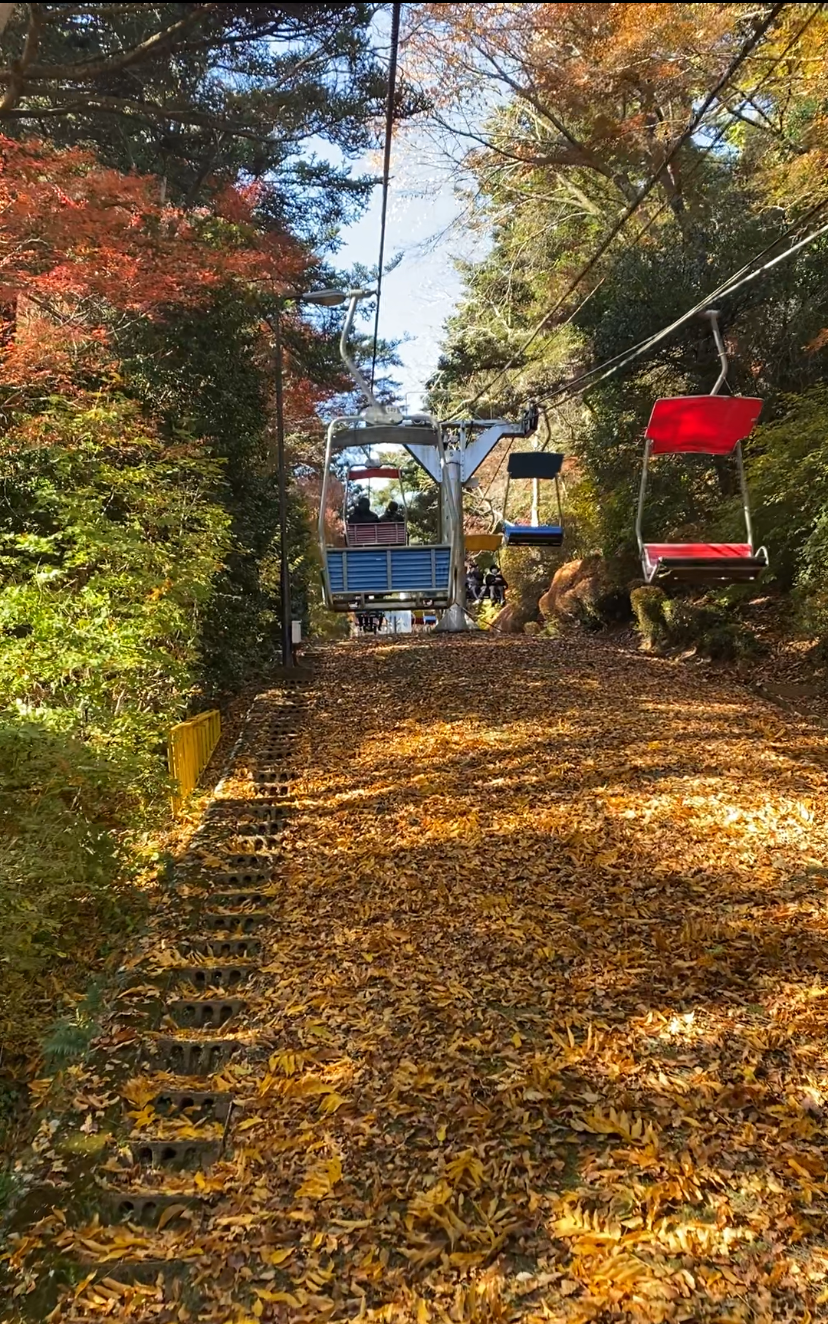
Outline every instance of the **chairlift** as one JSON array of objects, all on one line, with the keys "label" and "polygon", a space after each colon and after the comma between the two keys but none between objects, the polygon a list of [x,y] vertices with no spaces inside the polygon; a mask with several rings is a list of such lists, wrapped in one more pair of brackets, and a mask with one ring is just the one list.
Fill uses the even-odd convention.
[{"label": "chairlift", "polygon": [[[504,498],[503,543],[508,546],[558,547],[562,545],[564,537],[560,487],[560,473],[564,458],[564,454],[539,451],[513,452],[508,457],[506,490]],[[533,518],[531,523],[508,523],[505,517],[511,480],[554,481],[558,513],[558,524],[538,524],[536,506],[533,502]]]},{"label": "chairlift", "polygon": [[[636,521],[636,531],[644,578],[647,583],[703,583],[720,584],[754,581],[769,564],[765,547],[754,548],[749,498],[743,462],[742,442],[752,431],[762,408],[762,400],[754,397],[722,396],[718,394],[726,378],[728,361],[718,322],[718,313],[710,310],[706,315],[710,320],[721,364],[720,375],[709,395],[663,398],[656,401],[646,430],[643,466]],[[643,536],[643,523],[650,458],[655,455],[692,454],[735,457],[740,486],[747,538],[745,543],[645,543]]]},{"label": "chairlift", "polygon": [[[361,414],[334,419],[329,424],[319,512],[318,528],[326,606],[335,611],[406,610],[419,607],[434,609],[448,606],[451,594],[452,549],[448,543],[413,545],[407,542],[407,522],[356,525],[346,520],[346,548],[327,546],[325,517],[334,453],[402,445],[416,460],[423,454],[435,456],[438,473],[443,463],[444,451],[440,424],[428,414],[404,414],[392,406],[380,404],[348,351],[348,339],[359,300],[372,291],[353,290],[340,341],[340,355],[354,382],[369,402]],[[399,469],[388,466],[367,466],[349,469],[348,479],[376,477],[400,480]]]},{"label": "chairlift", "polygon": [[481,552],[494,552],[500,549],[504,537],[500,534],[477,534],[467,533],[464,537],[465,550],[467,554],[477,554]]},{"label": "chairlift", "polygon": [[[346,473],[343,507],[343,519],[348,547],[381,546],[405,546],[407,542],[407,503],[400,468],[384,465],[370,466],[350,466]],[[401,499],[402,516],[399,521],[381,520],[377,522],[360,523],[349,518],[349,486],[373,480],[392,481],[398,483]]]}]

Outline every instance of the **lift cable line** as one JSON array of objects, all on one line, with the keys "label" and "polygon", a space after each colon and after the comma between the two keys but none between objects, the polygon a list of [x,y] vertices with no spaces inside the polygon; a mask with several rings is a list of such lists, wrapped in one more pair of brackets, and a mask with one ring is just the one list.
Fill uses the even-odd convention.
[{"label": "lift cable line", "polygon": [[514,367],[571,295],[590,273],[652,191],[681,148],[696,131],[720,92],[733,77],[761,40],[785,6],[784,1],[774,5],[745,42],[724,73],[706,95],[691,121],[673,145],[658,168],[630,203],[591,256],[570,283],[564,292],[538,322],[517,352],[512,357],[472,399],[464,401],[463,405],[472,408],[491,390],[492,386]]},{"label": "lift cable line", "polygon": [[[785,239],[807,222],[813,219],[828,206],[828,199],[822,199],[783,234],[762,250],[713,290],[705,294],[702,299],[673,322],[630,348],[572,379],[550,392],[537,398],[537,403],[557,405],[582,393],[620,371],[631,362],[640,357],[686,323],[722,299],[726,298],[828,233],[827,222],[758,267],[754,267]],[[482,496],[488,497],[508,455],[508,447]]]},{"label": "lift cable line", "polygon": [[[754,270],[749,270],[792,232],[791,230],[768,246],[718,287],[704,296],[699,302],[669,325],[630,349],[599,365],[560,387],[548,395],[539,397],[539,401],[552,403],[583,391],[614,374],[669,336],[674,331],[718,301],[729,296],[828,233],[828,223],[825,223],[782,252]],[[792,229],[796,229],[828,206],[828,200],[821,200]]]},{"label": "lift cable line", "polygon": [[376,302],[370,383],[373,389],[375,379],[385,245],[391,157],[396,91],[396,80],[401,18],[401,3],[397,0],[392,6],[391,31],[391,42],[389,60],[382,189],[382,197],[379,252],[377,273]]}]

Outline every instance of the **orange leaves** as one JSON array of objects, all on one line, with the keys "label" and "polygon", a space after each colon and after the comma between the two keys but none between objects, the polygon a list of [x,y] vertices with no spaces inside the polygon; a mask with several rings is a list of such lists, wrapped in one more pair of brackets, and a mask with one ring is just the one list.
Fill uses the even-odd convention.
[{"label": "orange leaves", "polygon": [[342,1178],[342,1165],[339,1157],[335,1157],[309,1170],[304,1180],[296,1191],[296,1198],[317,1201],[332,1195],[336,1186]]},{"label": "orange leaves", "polygon": [[[828,857],[828,775],[819,769],[802,815],[798,760],[776,732],[767,776],[767,745],[750,697],[675,674],[665,700],[663,668],[595,641],[443,640],[325,650],[315,667],[314,762],[297,771],[276,920],[262,932],[265,953],[244,1036],[255,1047],[210,1082],[235,1097],[226,1152],[209,1174],[179,1174],[181,1188],[215,1196],[194,1224],[141,1233],[127,1229],[56,1230],[60,1250],[86,1256],[196,1260],[213,1315],[222,1321],[353,1317],[391,1324],[524,1324],[632,1319],[648,1324],[720,1319],[817,1318],[825,1271],[823,1214],[828,1167],[822,1066],[828,1017],[828,909],[819,861]],[[781,863],[765,870],[759,817],[779,831]],[[131,1108],[147,1108],[159,1083],[136,1080],[121,1087]],[[97,1304],[78,1318],[130,1317],[122,1305]],[[808,766],[827,738],[813,734]],[[78,1084],[78,1100],[106,1094]],[[422,796],[423,778],[441,794]]]},{"label": "orange leaves", "polygon": [[3,302],[16,304],[15,334],[5,353],[7,374],[38,373],[40,361],[62,362],[61,355],[82,341],[86,348],[106,339],[97,305],[153,316],[168,306],[201,302],[215,287],[232,282],[278,285],[297,279],[306,261],[299,247],[287,236],[264,233],[256,225],[251,191],[225,189],[212,207],[188,213],[164,203],[160,181],[152,176],[121,173],[101,167],[90,153],[77,148],[63,149],[35,140],[20,142],[0,136],[0,286]]},{"label": "orange leaves", "polygon": [[236,277],[253,280],[281,274],[274,262],[281,254],[287,269],[297,261],[289,242],[266,239],[255,231],[250,198],[237,193],[233,209],[229,205],[230,189],[218,199],[216,215],[226,215],[232,209],[234,222],[245,220],[247,231],[226,232],[219,246],[208,232],[209,209],[189,215],[163,203],[157,178],[100,168],[92,155],[79,149],[65,150],[31,140],[23,143],[0,137],[0,211],[4,227],[0,271],[6,293],[38,295],[66,300],[96,295],[121,308],[150,311],[166,303],[201,300],[205,287]]},{"label": "orange leaves", "polygon": [[584,1114],[578,1119],[574,1119],[572,1123],[574,1129],[601,1135],[616,1135],[625,1140],[653,1145],[657,1143],[657,1132],[652,1123],[646,1122],[639,1116],[631,1117],[625,1112],[610,1108],[605,1115],[597,1110]]}]

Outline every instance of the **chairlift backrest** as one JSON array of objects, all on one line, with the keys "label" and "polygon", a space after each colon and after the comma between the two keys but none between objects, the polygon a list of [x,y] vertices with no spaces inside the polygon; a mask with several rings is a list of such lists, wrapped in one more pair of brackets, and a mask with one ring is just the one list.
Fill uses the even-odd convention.
[{"label": "chairlift backrest", "polygon": [[661,398],[656,401],[646,430],[646,436],[651,443],[650,454],[702,453],[714,455],[726,455],[731,453],[739,443],[749,435],[761,412],[763,400],[752,397],[732,397],[716,395]]},{"label": "chairlift backrest", "polygon": [[397,467],[383,466],[359,466],[348,469],[348,481],[357,482],[375,479],[398,480],[400,476],[400,471]]},{"label": "chairlift backrest", "polygon": [[558,453],[535,451],[526,452],[511,452],[508,457],[507,472],[510,479],[528,479],[553,480],[559,476],[564,458],[563,454]]}]

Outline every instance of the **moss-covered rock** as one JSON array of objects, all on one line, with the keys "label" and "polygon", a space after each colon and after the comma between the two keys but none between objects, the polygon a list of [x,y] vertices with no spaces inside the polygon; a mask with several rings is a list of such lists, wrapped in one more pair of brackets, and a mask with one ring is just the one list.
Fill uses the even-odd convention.
[{"label": "moss-covered rock", "polygon": [[649,651],[661,651],[669,646],[669,636],[665,613],[666,595],[662,589],[652,585],[645,585],[631,591],[630,599],[637,629],[642,639],[642,647]]}]

